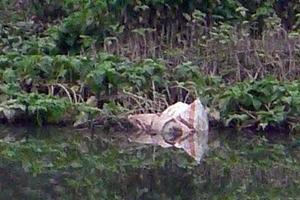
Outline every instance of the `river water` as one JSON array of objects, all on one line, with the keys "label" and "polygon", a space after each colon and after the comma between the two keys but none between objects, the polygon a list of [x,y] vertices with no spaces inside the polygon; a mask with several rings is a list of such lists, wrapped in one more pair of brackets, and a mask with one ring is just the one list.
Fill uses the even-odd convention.
[{"label": "river water", "polygon": [[196,199],[300,199],[300,168],[299,164],[300,156],[298,144],[294,135],[286,136],[278,135],[270,137],[265,137],[259,134],[239,133],[232,131],[214,131],[210,133],[209,149],[199,165],[182,150],[176,149],[165,149],[148,145],[144,145],[127,142],[128,133],[105,130],[96,130],[93,140],[88,130],[78,130],[50,127],[37,128],[13,127],[2,127],[0,130],[1,134],[0,147],[1,156],[0,161],[0,181],[1,199],[61,199],[65,200],[72,199],[149,199],[153,200],[168,199]]}]

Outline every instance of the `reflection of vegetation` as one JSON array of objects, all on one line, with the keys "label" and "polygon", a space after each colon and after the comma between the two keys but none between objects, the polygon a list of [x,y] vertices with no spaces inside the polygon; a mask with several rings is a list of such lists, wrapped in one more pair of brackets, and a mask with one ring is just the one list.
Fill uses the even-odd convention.
[{"label": "reflection of vegetation", "polygon": [[164,199],[172,198],[183,199],[194,199],[213,198],[217,199],[248,198],[254,199],[258,197],[273,198],[287,197],[294,198],[298,197],[299,189],[299,151],[295,148],[290,153],[289,146],[284,144],[274,144],[266,139],[253,136],[251,140],[239,137],[229,142],[220,141],[221,145],[212,149],[199,167],[187,154],[180,150],[174,151],[158,148],[153,151],[153,147],[149,146],[137,147],[124,141],[124,133],[101,134],[96,140],[92,141],[86,136],[84,140],[80,134],[62,134],[63,130],[53,130],[58,132],[45,137],[45,129],[40,136],[31,136],[21,139],[16,139],[12,136],[0,139],[1,159],[1,191],[3,197],[37,199],[43,198],[48,199]]}]

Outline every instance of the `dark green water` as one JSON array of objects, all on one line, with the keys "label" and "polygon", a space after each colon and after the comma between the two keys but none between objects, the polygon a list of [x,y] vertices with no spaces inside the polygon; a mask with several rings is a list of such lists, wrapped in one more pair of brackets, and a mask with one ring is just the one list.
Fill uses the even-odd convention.
[{"label": "dark green water", "polygon": [[299,164],[300,158],[299,149],[291,136],[268,140],[263,137],[246,134],[220,133],[210,145],[210,149],[199,166],[184,151],[176,149],[165,149],[158,147],[128,143],[127,138],[128,134],[116,132],[111,133],[96,131],[96,138],[91,139],[88,131],[77,131],[69,129],[49,128],[30,128],[2,127],[1,131],[0,150],[1,154],[0,165],[0,181],[1,199],[93,199],[175,199],[268,199],[300,199],[300,169]]}]

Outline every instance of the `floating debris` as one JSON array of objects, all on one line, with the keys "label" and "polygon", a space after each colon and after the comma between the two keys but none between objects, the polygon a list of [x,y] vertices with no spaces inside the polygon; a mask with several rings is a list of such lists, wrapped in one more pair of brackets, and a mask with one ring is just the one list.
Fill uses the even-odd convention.
[{"label": "floating debris", "polygon": [[190,105],[182,102],[178,102],[170,106],[161,113],[153,114],[143,114],[129,115],[128,120],[139,129],[139,133],[130,138],[130,141],[139,143],[159,145],[165,148],[173,146],[177,148],[182,148],[199,163],[201,160],[204,153],[208,147],[207,143],[208,141],[208,131],[209,127],[207,113],[199,98],[192,103]]}]

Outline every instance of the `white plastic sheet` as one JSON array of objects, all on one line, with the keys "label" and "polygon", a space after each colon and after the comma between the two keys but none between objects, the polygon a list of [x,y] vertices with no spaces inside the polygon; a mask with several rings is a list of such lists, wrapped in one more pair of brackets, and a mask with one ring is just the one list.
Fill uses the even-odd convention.
[{"label": "white plastic sheet", "polygon": [[152,144],[159,145],[165,148],[172,146],[183,149],[198,162],[199,164],[207,148],[208,136],[208,131],[209,127],[207,113],[199,98],[189,105],[185,103],[178,102],[170,106],[160,114],[140,114],[127,116],[130,122],[140,129],[139,134],[129,140],[146,144]]}]

